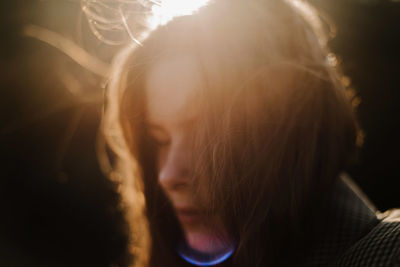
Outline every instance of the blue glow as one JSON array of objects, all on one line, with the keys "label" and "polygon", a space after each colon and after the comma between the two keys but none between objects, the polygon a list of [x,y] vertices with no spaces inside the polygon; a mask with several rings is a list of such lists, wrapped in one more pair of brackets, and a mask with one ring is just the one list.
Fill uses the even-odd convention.
[{"label": "blue glow", "polygon": [[192,249],[185,244],[181,245],[178,249],[178,253],[184,260],[193,265],[200,266],[211,266],[216,265],[226,260],[232,255],[235,250],[234,246],[230,247],[227,252],[226,249],[224,252],[216,254],[209,254],[196,251]]}]

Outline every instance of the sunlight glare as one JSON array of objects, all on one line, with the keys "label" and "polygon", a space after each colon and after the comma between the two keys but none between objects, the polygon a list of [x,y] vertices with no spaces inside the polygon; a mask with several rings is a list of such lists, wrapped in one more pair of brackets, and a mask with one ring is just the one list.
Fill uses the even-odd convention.
[{"label": "sunlight glare", "polygon": [[207,4],[208,0],[162,0],[157,4],[153,5],[152,10],[152,16],[149,22],[152,29],[156,28],[157,26],[166,24],[169,21],[175,17],[179,16],[190,15],[201,7]]}]

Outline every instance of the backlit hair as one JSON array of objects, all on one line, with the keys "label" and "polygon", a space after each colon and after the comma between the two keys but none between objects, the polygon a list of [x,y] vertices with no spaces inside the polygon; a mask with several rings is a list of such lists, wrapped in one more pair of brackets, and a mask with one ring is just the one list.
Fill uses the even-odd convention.
[{"label": "backlit hair", "polygon": [[197,195],[200,203],[212,213],[218,213],[237,242],[237,248],[232,260],[233,266],[280,266],[298,258],[312,240],[312,233],[319,231],[320,220],[325,219],[324,208],[332,186],[339,174],[354,155],[358,130],[354,114],[336,68],[328,64],[326,43],[318,17],[311,7],[300,1],[262,0],[217,0],[192,15],[177,18],[153,31],[140,47],[130,46],[123,50],[115,61],[109,86],[104,123],[104,134],[116,158],[114,171],[109,175],[119,183],[132,233],[132,251],[135,256],[135,266],[178,266],[175,248],[181,232],[172,208],[158,183],[155,159],[156,148],[147,133],[146,124],[145,78],[148,71],[158,61],[175,55],[190,54],[198,59],[205,85],[200,95],[202,108],[193,148],[196,163],[193,167],[193,184],[206,183],[208,190]]}]

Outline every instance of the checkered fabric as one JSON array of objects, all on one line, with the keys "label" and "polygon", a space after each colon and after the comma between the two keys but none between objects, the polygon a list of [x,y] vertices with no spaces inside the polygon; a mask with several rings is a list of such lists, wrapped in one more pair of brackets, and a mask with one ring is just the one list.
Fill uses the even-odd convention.
[{"label": "checkered fabric", "polygon": [[400,210],[393,210],[382,214],[375,211],[375,209],[358,187],[346,175],[342,175],[340,180],[335,190],[331,206],[326,208],[333,209],[334,228],[330,230],[316,242],[310,254],[306,256],[306,261],[298,266],[316,266],[358,266],[362,267],[383,266],[396,266],[400,267]]},{"label": "checkered fabric", "polygon": [[335,266],[396,266],[400,267],[400,210],[392,210],[394,211],[387,212],[379,224],[372,229],[369,233],[357,242],[340,257]]}]

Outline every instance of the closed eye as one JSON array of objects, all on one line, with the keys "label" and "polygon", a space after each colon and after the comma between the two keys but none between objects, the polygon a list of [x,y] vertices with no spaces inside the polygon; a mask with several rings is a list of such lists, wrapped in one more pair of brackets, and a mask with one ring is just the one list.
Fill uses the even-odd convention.
[{"label": "closed eye", "polygon": [[149,124],[148,126],[148,130],[151,140],[159,147],[167,146],[171,143],[170,138],[167,132],[160,126],[152,124]]},{"label": "closed eye", "polygon": [[170,142],[170,139],[164,138],[158,138],[154,136],[151,136],[151,138],[158,147],[162,147],[169,146]]}]

